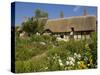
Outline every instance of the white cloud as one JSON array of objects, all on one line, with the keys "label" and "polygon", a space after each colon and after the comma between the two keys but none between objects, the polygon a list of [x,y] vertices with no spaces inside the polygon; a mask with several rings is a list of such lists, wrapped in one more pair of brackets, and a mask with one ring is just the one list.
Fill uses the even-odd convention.
[{"label": "white cloud", "polygon": [[80,8],[80,6],[76,6],[73,10],[75,12],[77,12]]}]

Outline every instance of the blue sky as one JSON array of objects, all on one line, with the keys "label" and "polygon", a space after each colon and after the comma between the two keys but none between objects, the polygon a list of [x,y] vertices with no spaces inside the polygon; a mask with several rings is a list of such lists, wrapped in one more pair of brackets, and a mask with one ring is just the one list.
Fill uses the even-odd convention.
[{"label": "blue sky", "polygon": [[[34,16],[34,13],[35,9],[40,9],[44,11],[48,12],[48,16],[50,19],[59,18],[59,15],[62,10],[64,14],[64,17],[79,16],[81,16],[83,14],[84,6],[69,5],[61,5],[55,4],[57,5],[53,4],[46,4],[34,3],[20,2],[16,2],[15,11],[15,25],[21,25],[21,24],[23,21],[25,17],[30,17]],[[96,15],[96,11],[97,9],[98,8],[94,7],[87,6],[86,9],[87,7],[87,11],[89,15]]]}]

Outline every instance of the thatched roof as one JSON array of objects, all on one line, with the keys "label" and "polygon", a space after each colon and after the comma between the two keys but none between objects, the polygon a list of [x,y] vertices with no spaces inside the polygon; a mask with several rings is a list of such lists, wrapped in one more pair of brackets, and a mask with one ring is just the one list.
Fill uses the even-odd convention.
[{"label": "thatched roof", "polygon": [[96,17],[94,16],[77,16],[73,17],[65,18],[53,19],[47,20],[45,27],[45,29],[48,29],[53,32],[70,32],[72,27],[74,28],[74,31],[89,31],[96,30]]},{"label": "thatched roof", "polygon": [[38,21],[39,24],[45,24],[48,19],[49,18],[39,18]]}]

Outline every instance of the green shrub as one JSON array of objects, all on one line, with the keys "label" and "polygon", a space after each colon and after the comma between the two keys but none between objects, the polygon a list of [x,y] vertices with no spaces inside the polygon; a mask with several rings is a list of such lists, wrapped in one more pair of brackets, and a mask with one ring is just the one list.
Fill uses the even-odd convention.
[{"label": "green shrub", "polygon": [[15,61],[15,71],[16,73],[20,73],[25,72],[25,70],[24,66],[24,64],[25,66],[24,61]]},{"label": "green shrub", "polygon": [[[35,41],[30,40],[32,39],[22,39],[18,37],[16,37],[16,48],[15,46],[16,50],[16,53],[15,51],[16,54],[15,53],[16,56],[16,60],[27,60],[34,56],[41,54],[46,51],[47,51],[48,47],[49,48],[51,47],[48,45],[44,45],[39,42],[36,41],[39,41],[35,39],[39,38],[42,38],[39,36],[35,36],[34,39]],[[39,40],[40,40],[41,39],[39,39]]]},{"label": "green shrub", "polygon": [[29,72],[34,72],[47,71],[48,69],[48,62],[46,58],[46,56],[42,56],[40,57],[32,58],[32,59],[25,61],[16,61],[16,73],[20,73]]},{"label": "green shrub", "polygon": [[45,42],[47,44],[52,43],[52,45],[55,41],[56,43],[56,37],[48,35],[32,35],[31,38],[32,41],[39,42]]},{"label": "green shrub", "polygon": [[39,35],[32,35],[31,37],[31,41],[33,41],[38,42],[43,41],[43,37]]},{"label": "green shrub", "polygon": [[93,56],[93,63],[96,64],[97,64],[97,33],[95,32],[91,34],[91,38],[93,38],[91,40],[92,42],[89,46],[91,50],[91,52]]}]

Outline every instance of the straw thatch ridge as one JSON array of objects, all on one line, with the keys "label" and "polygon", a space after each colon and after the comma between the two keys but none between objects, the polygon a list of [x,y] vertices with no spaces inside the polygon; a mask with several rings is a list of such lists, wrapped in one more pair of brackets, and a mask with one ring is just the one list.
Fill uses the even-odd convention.
[{"label": "straw thatch ridge", "polygon": [[65,18],[53,19],[47,20],[45,27],[45,29],[48,29],[53,32],[70,32],[72,27],[73,29],[74,27],[74,31],[92,31],[96,30],[96,17],[94,16],[76,16],[74,17]]}]

